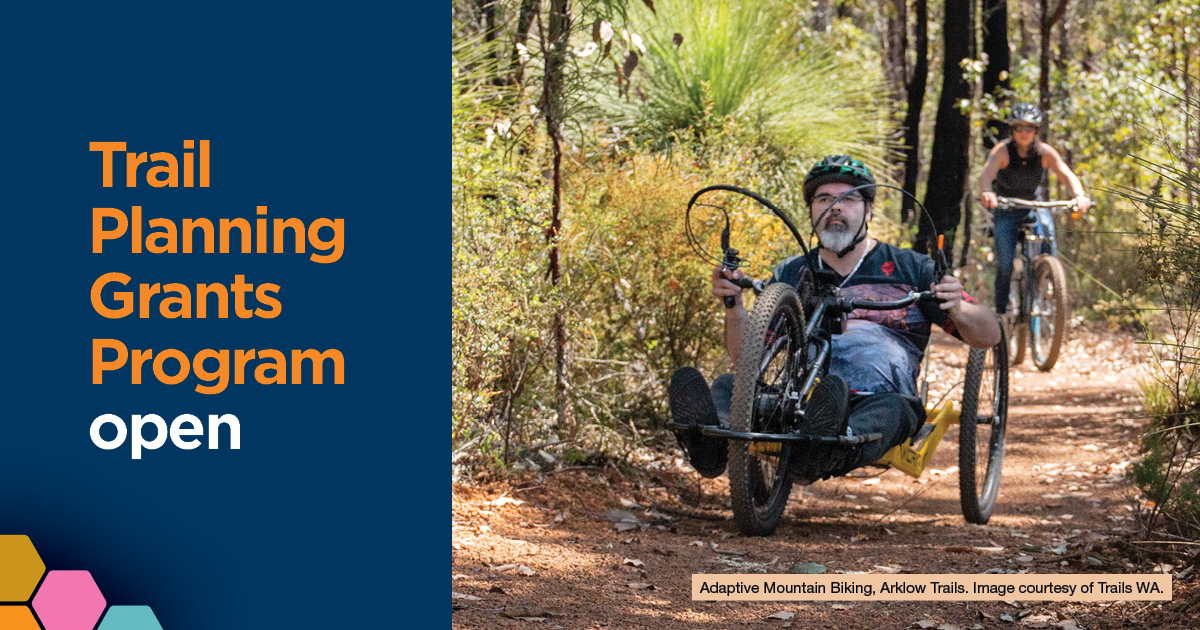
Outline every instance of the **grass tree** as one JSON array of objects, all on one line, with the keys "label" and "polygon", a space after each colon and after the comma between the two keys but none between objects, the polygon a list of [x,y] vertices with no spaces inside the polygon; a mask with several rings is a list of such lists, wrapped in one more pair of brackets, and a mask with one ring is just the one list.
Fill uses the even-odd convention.
[{"label": "grass tree", "polygon": [[648,84],[642,127],[664,139],[686,129],[698,140],[717,121],[737,121],[772,147],[809,159],[832,153],[853,153],[879,172],[886,172],[889,145],[885,141],[886,130],[879,115],[887,89],[877,69],[864,73],[862,59],[855,54],[841,54],[828,35],[809,31],[788,4],[761,0],[657,0],[657,15],[641,12],[639,29],[646,34],[647,59],[642,65]]}]

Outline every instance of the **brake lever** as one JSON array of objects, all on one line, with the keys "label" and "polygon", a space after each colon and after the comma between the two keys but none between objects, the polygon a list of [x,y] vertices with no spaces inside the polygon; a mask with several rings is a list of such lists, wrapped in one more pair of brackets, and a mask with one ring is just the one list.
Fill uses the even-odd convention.
[{"label": "brake lever", "polygon": [[944,252],[944,244],[945,234],[938,234],[938,246],[936,252],[936,257],[934,258],[935,266],[935,282],[940,282],[943,277],[947,274],[948,266]]},{"label": "brake lever", "polygon": [[[728,216],[726,216],[725,226],[721,233],[721,245],[724,256],[722,267],[723,270],[733,271],[739,269],[743,260],[739,255],[738,250],[730,247],[730,224]],[[723,299],[724,304],[727,309],[732,308],[736,305],[736,298],[733,296],[724,296]],[[730,279],[731,282],[743,288],[750,288],[754,285],[747,286],[735,280]]]}]

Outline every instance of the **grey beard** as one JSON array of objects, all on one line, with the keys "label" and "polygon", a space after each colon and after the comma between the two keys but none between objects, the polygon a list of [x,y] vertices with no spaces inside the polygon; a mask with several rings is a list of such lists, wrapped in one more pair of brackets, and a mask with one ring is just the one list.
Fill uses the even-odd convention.
[{"label": "grey beard", "polygon": [[827,249],[835,253],[839,253],[846,248],[850,246],[854,239],[855,235],[851,232],[847,226],[836,224],[829,226],[819,234],[819,239],[822,245]]}]

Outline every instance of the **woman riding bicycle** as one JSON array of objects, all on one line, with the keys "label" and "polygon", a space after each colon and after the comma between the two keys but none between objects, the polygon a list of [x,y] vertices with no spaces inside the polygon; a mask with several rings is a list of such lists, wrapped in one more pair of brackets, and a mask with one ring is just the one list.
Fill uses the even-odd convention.
[{"label": "woman riding bicycle", "polygon": [[[820,247],[810,252],[810,260],[798,255],[777,265],[770,281],[797,285],[809,266],[831,270],[843,296],[873,300],[895,300],[911,292],[931,289],[944,303],[923,303],[892,311],[857,310],[849,315],[846,332],[834,336],[830,371],[814,390],[806,421],[812,434],[834,435],[881,433],[883,438],[824,463],[818,471],[803,456],[791,460],[797,477],[809,481],[843,473],[878,460],[887,450],[916,433],[926,412],[917,395],[916,380],[932,324],[938,324],[975,347],[992,347],[1001,337],[994,315],[971,299],[954,276],[935,277],[933,260],[922,254],[876,241],[868,232],[875,195],[873,176],[861,161],[844,156],[830,156],[817,163],[808,173],[803,188],[813,230],[818,235]],[[726,469],[726,439],[701,435],[696,425],[727,426],[735,375],[718,376],[711,389],[697,369],[689,367],[676,371],[669,388],[670,404],[675,423],[689,427],[678,434],[693,467],[705,477],[717,477]],[[731,298],[725,317],[725,346],[736,364],[749,317],[741,299],[743,289],[729,280],[743,277],[741,270],[731,271],[718,266],[712,273],[712,293],[719,298]]]},{"label": "woman riding bicycle", "polygon": [[1027,216],[1027,210],[995,210],[998,204],[998,196],[1028,200],[1045,200],[1040,187],[1048,168],[1062,181],[1067,183],[1081,213],[1086,213],[1091,203],[1084,193],[1081,183],[1056,150],[1038,139],[1038,131],[1044,120],[1042,110],[1031,104],[1024,103],[1014,106],[1008,121],[1012,130],[1012,137],[997,144],[990,152],[980,176],[981,201],[984,207],[994,211],[994,247],[996,264],[995,291],[995,313],[1003,315],[1007,311],[1017,236],[1022,220]]}]

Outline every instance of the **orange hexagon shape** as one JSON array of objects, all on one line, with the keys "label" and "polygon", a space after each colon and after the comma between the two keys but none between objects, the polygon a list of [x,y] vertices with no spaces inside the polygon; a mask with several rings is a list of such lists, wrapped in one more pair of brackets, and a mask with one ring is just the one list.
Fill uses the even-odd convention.
[{"label": "orange hexagon shape", "polygon": [[41,628],[30,610],[27,606],[0,606],[0,628],[7,630],[41,630]]},{"label": "orange hexagon shape", "polygon": [[45,571],[45,566],[28,536],[22,535],[0,535],[0,602],[24,602],[28,601]]}]

